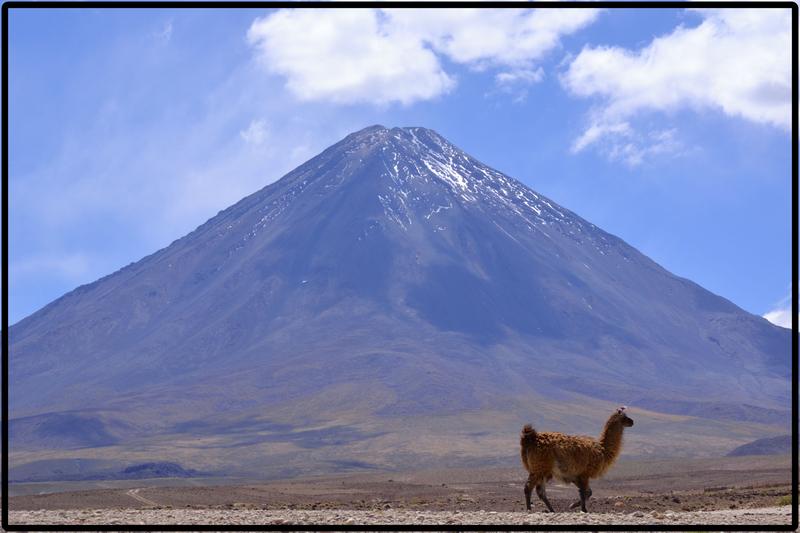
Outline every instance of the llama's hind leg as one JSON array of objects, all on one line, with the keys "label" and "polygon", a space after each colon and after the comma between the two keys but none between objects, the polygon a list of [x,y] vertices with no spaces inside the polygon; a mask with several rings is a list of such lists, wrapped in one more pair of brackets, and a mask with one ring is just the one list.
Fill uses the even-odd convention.
[{"label": "llama's hind leg", "polygon": [[526,508],[529,512],[531,509],[531,496],[534,484],[530,475],[525,484],[524,489]]},{"label": "llama's hind leg", "polygon": [[555,512],[552,506],[547,497],[545,485],[546,481],[542,479],[536,486],[536,492],[538,497],[542,500],[546,507],[549,512]]}]

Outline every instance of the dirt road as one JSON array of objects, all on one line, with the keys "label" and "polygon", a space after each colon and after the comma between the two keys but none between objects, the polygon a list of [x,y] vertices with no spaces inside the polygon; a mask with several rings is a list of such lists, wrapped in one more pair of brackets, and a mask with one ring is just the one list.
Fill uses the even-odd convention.
[{"label": "dirt road", "polygon": [[136,500],[148,506],[158,507],[158,503],[154,502],[154,501],[144,497],[138,493],[143,489],[139,488],[134,489],[127,490],[127,494]]}]

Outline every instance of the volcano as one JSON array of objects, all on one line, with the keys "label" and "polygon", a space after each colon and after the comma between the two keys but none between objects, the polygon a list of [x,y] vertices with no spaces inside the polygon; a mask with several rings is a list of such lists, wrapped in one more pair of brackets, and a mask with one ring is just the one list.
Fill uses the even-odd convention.
[{"label": "volcano", "polygon": [[516,436],[523,421],[551,429],[596,433],[610,408],[625,402],[637,416],[627,449],[633,455],[724,453],[756,438],[784,434],[789,422],[791,354],[790,333],[687,280],[673,275],[628,244],[517,181],[481,163],[430,129],[370,127],[352,134],[273,183],[233,205],[167,247],[93,283],[75,289],[10,328],[11,466],[45,463],[55,457],[132,461],[147,450],[147,461],[166,461],[205,471],[261,473],[278,476],[346,469],[517,463]]}]

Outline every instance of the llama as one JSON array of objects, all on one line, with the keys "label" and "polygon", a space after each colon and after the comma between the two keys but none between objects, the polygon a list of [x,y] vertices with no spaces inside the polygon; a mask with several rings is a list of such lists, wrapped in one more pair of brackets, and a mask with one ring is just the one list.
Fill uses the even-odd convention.
[{"label": "llama", "polygon": [[580,499],[571,505],[570,510],[580,506],[583,512],[587,512],[586,503],[592,492],[589,486],[589,480],[603,475],[612,465],[620,453],[624,428],[633,426],[633,420],[627,416],[625,406],[617,409],[608,419],[598,440],[585,436],[576,436],[555,432],[536,432],[530,424],[523,427],[520,440],[522,462],[529,475],[524,490],[527,510],[531,511],[531,494],[534,487],[538,496],[544,503],[548,512],[555,512],[546,495],[545,484],[554,477],[566,483],[574,483],[579,489]]}]

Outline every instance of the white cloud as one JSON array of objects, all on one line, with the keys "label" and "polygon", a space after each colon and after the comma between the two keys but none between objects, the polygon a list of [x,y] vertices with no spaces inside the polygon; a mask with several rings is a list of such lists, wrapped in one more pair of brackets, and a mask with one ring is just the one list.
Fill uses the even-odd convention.
[{"label": "white cloud", "polygon": [[631,167],[639,166],[646,158],[655,155],[680,155],[686,151],[683,144],[677,137],[675,129],[654,130],[644,133],[635,131],[628,122],[612,122],[606,123],[598,122],[590,125],[579,138],[574,141],[571,147],[571,152],[576,153],[593,144],[612,161],[620,161]]},{"label": "white cloud", "polygon": [[772,311],[768,312],[763,315],[763,318],[778,326],[786,328],[792,328],[791,319],[791,308],[784,308],[782,309],[776,309]]},{"label": "white cloud", "polygon": [[676,138],[676,129],[666,129],[664,130],[655,130],[644,133],[634,133],[631,129],[621,133],[611,131],[618,134],[608,138],[601,149],[605,152],[609,159],[613,161],[620,161],[631,167],[635,167],[643,163],[645,159],[655,155],[668,156],[677,156],[686,153],[683,143]]},{"label": "white cloud", "polygon": [[520,70],[503,72],[498,73],[495,77],[496,83],[500,86],[509,86],[520,82],[531,83],[536,83],[542,80],[544,76],[544,70],[540,67],[535,70],[528,70],[524,69]]},{"label": "white cloud", "polygon": [[[637,51],[608,46],[586,47],[570,63],[561,80],[564,87],[575,96],[597,98],[599,104],[589,116],[587,129],[573,145],[573,151],[580,151],[604,138],[632,135],[629,122],[636,116],[649,112],[671,112],[684,109],[697,110],[716,110],[728,115],[789,131],[791,120],[791,33],[789,9],[752,9],[723,8],[717,9],[691,10],[703,16],[703,21],[696,27],[680,26],[671,33],[655,39],[647,46]],[[629,124],[625,129],[619,124]]]},{"label": "white cloud", "polygon": [[514,103],[521,103],[527,98],[529,86],[539,82],[544,78],[544,73],[543,68],[539,67],[535,69],[527,69],[523,68],[519,69],[500,72],[495,75],[495,84],[499,92],[512,95]]},{"label": "white cloud", "polygon": [[577,139],[574,142],[571,149],[573,153],[577,153],[607,134],[616,134],[628,137],[631,132],[630,125],[626,122],[619,122],[615,123],[597,123],[593,124]]},{"label": "white cloud", "polygon": [[774,309],[764,314],[762,317],[774,324],[786,328],[792,328],[791,317],[792,307],[791,294],[784,298],[774,306]]},{"label": "white cloud", "polygon": [[454,84],[454,80],[443,71],[435,55],[414,37],[390,32],[378,11],[362,9],[336,10],[291,9],[280,11],[255,21],[247,33],[248,40],[258,51],[260,61],[269,71],[286,77],[288,89],[301,100],[329,100],[339,103],[349,103],[367,101],[381,104],[395,101],[407,104],[417,100],[430,99],[448,91]]},{"label": "white cloud", "polygon": [[248,144],[255,145],[260,145],[265,141],[267,134],[266,122],[260,119],[258,120],[252,120],[247,128],[239,132],[240,137]]},{"label": "white cloud", "polygon": [[533,9],[529,8],[513,9],[488,9],[480,8],[458,9],[443,8],[439,9],[408,10],[404,9],[385,10],[393,27],[399,32],[415,35],[418,40],[429,43],[438,52],[447,56],[450,60],[480,68],[491,66],[508,66],[527,67],[560,44],[561,37],[577,31],[594,21],[600,12],[596,9]]},{"label": "white cloud", "polygon": [[431,99],[447,93],[455,86],[455,78],[446,72],[440,61],[441,56],[476,70],[503,68],[496,81],[537,82],[543,77],[535,65],[545,54],[559,45],[561,37],[578,30],[595,20],[599,11],[594,9],[369,9],[341,10],[285,9],[255,20],[248,31],[247,40],[256,49],[258,60],[268,71],[286,77],[286,87],[300,100],[324,100],[340,103],[367,102],[381,104],[396,102],[404,104]]}]

